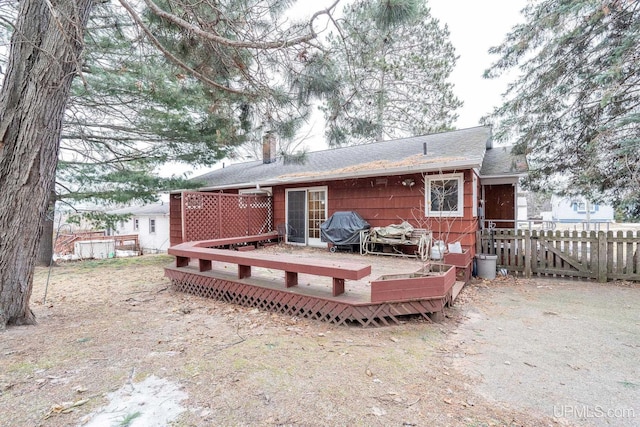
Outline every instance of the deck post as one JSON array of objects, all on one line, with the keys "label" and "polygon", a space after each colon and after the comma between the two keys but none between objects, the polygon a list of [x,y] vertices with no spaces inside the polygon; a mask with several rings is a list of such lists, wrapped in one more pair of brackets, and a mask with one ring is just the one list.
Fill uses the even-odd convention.
[{"label": "deck post", "polygon": [[285,271],[285,287],[288,288],[293,287],[298,285],[298,273],[295,272]]},{"label": "deck post", "polygon": [[607,236],[605,232],[599,230],[598,235],[598,274],[597,278],[598,282],[603,283],[607,282]]},{"label": "deck post", "polygon": [[530,278],[532,274],[532,265],[531,230],[525,230],[524,233],[524,272],[526,278]]},{"label": "deck post", "polygon": [[345,287],[345,279],[335,278],[333,278],[333,292],[332,294],[334,297],[344,293]]},{"label": "deck post", "polygon": [[247,278],[251,277],[251,266],[238,264],[238,278],[240,279]]},{"label": "deck post", "polygon": [[201,272],[208,271],[212,269],[212,264],[211,260],[201,259],[199,259],[199,271]]},{"label": "deck post", "polygon": [[176,256],[176,266],[179,267],[186,267],[189,265],[190,259],[189,257]]}]

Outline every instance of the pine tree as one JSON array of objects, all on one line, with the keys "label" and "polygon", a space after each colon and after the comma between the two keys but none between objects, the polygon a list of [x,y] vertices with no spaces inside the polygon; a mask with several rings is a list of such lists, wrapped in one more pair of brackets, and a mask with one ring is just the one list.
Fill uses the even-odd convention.
[{"label": "pine tree", "polygon": [[53,197],[50,201],[50,212],[45,218],[43,234],[38,257],[38,265],[49,265],[52,258],[53,213],[56,208],[76,212],[70,220],[90,219],[96,228],[109,228],[109,224],[118,219],[100,212],[101,209],[128,204],[156,201],[160,192],[175,188],[190,188],[197,184],[181,176],[166,178],[159,176],[160,167],[166,172],[167,164],[180,163],[209,166],[225,156],[244,140],[242,133],[237,131],[239,113],[214,107],[216,92],[212,92],[199,81],[180,72],[141,37],[129,15],[112,3],[98,3],[87,25],[81,79],[75,79],[65,115]]},{"label": "pine tree", "polygon": [[[0,330],[8,323],[22,324],[36,321],[29,307],[35,260],[43,222],[53,185],[63,118],[73,78],[79,65],[83,42],[83,32],[93,3],[89,0],[62,0],[53,5],[42,2],[25,0],[21,3],[12,38],[8,64],[0,94],[0,194],[0,236],[2,243],[0,254]],[[61,30],[67,37],[61,37]]]},{"label": "pine tree", "polygon": [[[180,71],[140,37],[135,24],[128,15],[110,3],[100,4],[87,25],[86,46],[81,79],[75,79],[65,118],[58,164],[56,194],[58,199],[70,203],[121,204],[136,201],[153,201],[159,190],[192,185],[178,177],[164,179],[157,176],[158,168],[170,162],[186,163],[193,166],[213,164],[230,153],[235,146],[244,142],[237,101],[207,87],[198,80]],[[185,49],[177,46],[185,39],[174,31],[174,50]],[[157,25],[156,33],[166,30]]]},{"label": "pine tree", "polygon": [[[29,307],[37,248],[54,183],[61,143],[62,127],[74,77],[81,74],[85,30],[94,2],[82,0],[62,0],[52,3],[33,0],[25,0],[20,2],[12,36],[6,71],[0,92],[0,228],[2,247],[0,253],[0,330],[8,324],[34,323],[35,319]],[[172,25],[188,39],[193,34],[217,52],[208,59],[224,58],[221,64],[229,67],[228,73],[209,72],[207,62],[202,70],[180,59],[179,52],[172,53],[153,33],[150,27],[126,0],[119,0],[136,24],[136,29],[175,66],[180,68],[186,75],[202,82],[211,90],[218,90],[273,106],[292,99],[292,94],[279,89],[277,84],[271,84],[272,72],[288,62],[284,59],[295,58],[295,51],[317,37],[312,22],[321,14],[331,13],[327,10],[313,16],[309,25],[286,28],[273,16],[288,2],[279,0],[251,3],[240,1],[197,3],[200,7],[210,6],[210,14],[192,13],[191,4],[173,3],[165,10],[149,0],[144,2],[153,15]],[[127,159],[128,154],[107,144],[101,146],[89,144],[86,151],[78,152],[79,160],[95,158],[101,167],[97,172],[120,184],[142,177],[143,187],[147,184],[148,169],[132,168],[121,174],[109,169],[111,163],[134,164],[138,161],[145,165],[144,148],[137,159]],[[87,175],[79,174],[90,186],[103,185],[92,174],[97,169],[91,169]],[[134,150],[133,141],[124,141],[119,137],[114,139]],[[66,165],[76,166],[83,162],[65,158]],[[227,28],[222,22],[243,24]],[[103,161],[110,156],[118,157],[118,161]],[[96,132],[95,138],[110,137]],[[118,101],[118,95],[105,98]],[[9,21],[3,16],[0,20],[3,24]],[[175,10],[180,16],[166,11]],[[79,172],[86,172],[80,164]],[[125,108],[117,103],[115,108]]]},{"label": "pine tree", "polygon": [[[195,187],[197,183],[178,176],[163,178],[157,175],[160,168],[167,172],[167,164],[183,163],[191,167],[212,165],[224,157],[235,157],[244,146],[261,140],[264,128],[275,130],[282,139],[291,138],[302,120],[301,116],[285,111],[291,103],[285,93],[278,97],[271,95],[281,89],[266,86],[257,79],[250,81],[243,80],[243,66],[237,66],[241,59],[250,64],[253,59],[246,49],[241,51],[218,44],[213,44],[151,13],[143,14],[140,18],[166,50],[187,66],[197,70],[220,87],[212,87],[167,60],[146,38],[142,37],[136,24],[126,12],[112,3],[99,3],[87,26],[86,47],[83,58],[82,79],[75,79],[65,118],[56,177],[55,197],[52,202],[71,210],[80,205],[116,205],[155,201],[160,190]],[[267,27],[271,17],[265,17],[262,24],[247,21],[243,15],[234,21],[229,14],[217,32],[232,39],[234,31],[254,25]],[[109,223],[117,219],[83,210],[80,216],[89,217],[97,228],[108,228]],[[44,241],[38,264],[46,265],[51,259],[51,245]],[[53,218],[48,215],[43,237],[49,237],[53,232]],[[241,92],[259,85],[264,96],[249,96]],[[201,6],[193,15],[202,20],[212,12]],[[236,1],[228,5],[232,10],[240,10]],[[278,105],[265,111],[265,102]],[[275,12],[283,5],[273,2]],[[181,16],[189,16],[185,8]],[[236,88],[228,91],[221,88]]]},{"label": "pine tree", "polygon": [[553,190],[570,194],[582,194],[593,199],[611,201],[632,216],[640,217],[640,70],[638,66],[640,47],[640,2],[615,0],[596,2],[584,0],[540,0],[527,6],[523,11],[525,22],[514,27],[501,45],[490,50],[501,58],[485,73],[487,77],[497,77],[507,70],[517,69],[520,74],[506,92],[504,104],[487,117],[486,121],[495,124],[494,135],[497,139],[516,143],[518,153],[527,153],[530,166],[528,185],[535,190]]},{"label": "pine tree", "polygon": [[392,1],[379,0],[374,2],[358,1],[345,6],[340,24],[341,31],[332,35],[330,56],[334,69],[328,72],[332,86],[323,108],[328,124],[327,136],[331,146],[418,135],[451,129],[456,118],[455,110],[463,104],[453,94],[452,85],[448,80],[456,61],[454,49],[449,40],[448,29],[432,16],[425,2],[416,0]]}]

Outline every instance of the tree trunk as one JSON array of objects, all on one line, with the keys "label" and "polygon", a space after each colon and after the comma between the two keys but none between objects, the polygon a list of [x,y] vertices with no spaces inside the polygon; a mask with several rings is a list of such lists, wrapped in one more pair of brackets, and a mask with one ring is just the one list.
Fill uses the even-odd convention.
[{"label": "tree trunk", "polygon": [[8,324],[33,324],[35,318],[29,307],[36,258],[42,227],[54,181],[63,117],[73,78],[79,68],[84,29],[92,6],[92,0],[59,0],[52,2],[37,0],[20,1],[20,10],[12,37],[7,71],[0,95],[0,330]]},{"label": "tree trunk", "polygon": [[47,211],[43,219],[43,228],[42,235],[39,242],[39,247],[36,261],[36,265],[41,266],[50,266],[52,263],[52,259],[54,248],[53,249],[54,221],[55,207],[56,197],[55,192],[52,192],[48,204]]}]

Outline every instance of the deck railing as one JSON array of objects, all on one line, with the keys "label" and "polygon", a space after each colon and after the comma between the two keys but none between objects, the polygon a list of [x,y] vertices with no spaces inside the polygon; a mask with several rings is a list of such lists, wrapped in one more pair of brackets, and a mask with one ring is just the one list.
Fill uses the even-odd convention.
[{"label": "deck railing", "polygon": [[478,232],[476,253],[497,255],[497,268],[528,277],[535,275],[577,277],[592,278],[602,282],[609,280],[640,280],[640,258],[638,252],[640,244],[640,235],[634,231],[589,231],[560,231],[493,229],[486,229]]}]

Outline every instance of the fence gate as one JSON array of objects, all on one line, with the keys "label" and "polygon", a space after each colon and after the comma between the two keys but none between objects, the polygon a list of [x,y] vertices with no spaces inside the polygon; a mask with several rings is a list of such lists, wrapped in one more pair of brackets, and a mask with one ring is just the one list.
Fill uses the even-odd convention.
[{"label": "fence gate", "polygon": [[478,232],[477,247],[478,253],[498,255],[497,263],[499,268],[530,277],[532,275],[545,275],[592,278],[602,282],[609,280],[640,280],[640,260],[637,253],[640,242],[640,237],[637,232],[629,231],[607,232],[515,230],[509,229],[487,229]]}]

